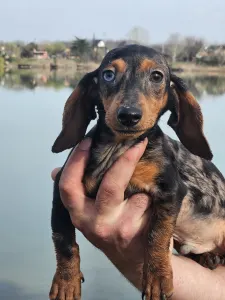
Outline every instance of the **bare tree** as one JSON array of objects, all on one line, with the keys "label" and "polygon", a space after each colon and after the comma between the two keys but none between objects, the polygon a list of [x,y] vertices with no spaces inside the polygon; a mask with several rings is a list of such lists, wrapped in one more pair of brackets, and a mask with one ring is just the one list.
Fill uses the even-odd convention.
[{"label": "bare tree", "polygon": [[134,27],[128,32],[127,37],[128,39],[133,41],[137,43],[137,44],[141,44],[145,45],[149,44],[149,33],[147,29],[141,27],[135,26],[137,27]]},{"label": "bare tree", "polygon": [[188,61],[190,62],[194,60],[196,56],[196,55],[199,51],[204,45],[204,41],[202,39],[193,37],[187,37],[183,39],[184,48],[183,52],[180,58],[180,60],[184,61]]},{"label": "bare tree", "polygon": [[167,54],[171,56],[173,64],[175,61],[176,63],[177,57],[183,50],[182,39],[182,37],[178,34],[177,33],[170,35],[170,36],[166,42],[164,46],[164,50]]},{"label": "bare tree", "polygon": [[181,35],[177,34],[172,34],[169,38],[165,44],[165,52],[171,56],[172,58],[172,62],[174,63],[177,61],[186,61],[190,62],[194,60],[199,50],[203,47],[204,43],[203,39],[192,37],[182,37]]}]

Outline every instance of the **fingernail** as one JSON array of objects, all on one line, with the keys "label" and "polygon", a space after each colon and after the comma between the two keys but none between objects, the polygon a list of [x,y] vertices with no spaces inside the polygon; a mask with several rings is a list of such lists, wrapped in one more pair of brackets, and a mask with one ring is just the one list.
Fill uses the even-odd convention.
[{"label": "fingernail", "polygon": [[142,147],[143,144],[146,145],[148,141],[148,140],[147,136],[144,140],[135,145],[135,147],[139,148]]},{"label": "fingernail", "polygon": [[140,155],[140,152],[142,152],[143,145],[146,146],[148,140],[146,137],[145,139],[134,146],[135,149],[136,147],[136,152],[134,152],[134,156],[136,160],[138,160]]},{"label": "fingernail", "polygon": [[78,146],[80,150],[86,151],[89,150],[89,149],[91,145],[91,139],[89,138],[88,138],[84,139],[84,140],[80,142],[79,146]]},{"label": "fingernail", "polygon": [[148,138],[146,137],[143,141],[144,144],[147,144],[148,142]]}]

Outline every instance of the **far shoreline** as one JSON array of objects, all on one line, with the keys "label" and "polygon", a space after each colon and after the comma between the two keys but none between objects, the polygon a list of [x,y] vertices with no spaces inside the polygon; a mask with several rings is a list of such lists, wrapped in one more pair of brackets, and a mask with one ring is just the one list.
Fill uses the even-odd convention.
[{"label": "far shoreline", "polygon": [[[27,71],[36,73],[40,72],[49,73],[56,71],[56,72],[83,73],[92,71],[98,67],[99,63],[92,61],[82,62],[78,62],[74,60],[66,59],[57,59],[56,66],[58,66],[54,69],[52,69],[52,65],[54,65],[54,61],[51,59],[20,59],[10,63],[6,67],[6,72],[22,72]],[[170,62],[169,64],[173,72],[178,74],[182,77],[183,76],[225,76],[225,66],[209,66],[192,63],[177,62],[172,64]],[[19,69],[18,65],[24,65],[24,68]]]},{"label": "far shoreline", "polygon": [[193,76],[225,76],[225,66],[209,66],[192,63],[183,63],[178,62],[171,65],[172,71],[174,68],[174,72],[176,73],[188,75]]}]

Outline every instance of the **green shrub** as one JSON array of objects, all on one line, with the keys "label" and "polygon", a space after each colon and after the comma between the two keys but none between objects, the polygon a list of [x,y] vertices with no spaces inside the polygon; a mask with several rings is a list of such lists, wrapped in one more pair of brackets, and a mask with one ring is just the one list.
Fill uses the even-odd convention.
[{"label": "green shrub", "polygon": [[4,60],[1,56],[0,58],[0,76],[3,75],[4,71]]}]

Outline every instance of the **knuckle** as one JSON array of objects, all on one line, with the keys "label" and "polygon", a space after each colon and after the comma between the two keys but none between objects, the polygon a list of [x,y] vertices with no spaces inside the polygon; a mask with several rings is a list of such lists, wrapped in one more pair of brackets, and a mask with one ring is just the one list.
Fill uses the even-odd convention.
[{"label": "knuckle", "polygon": [[64,181],[60,182],[59,183],[59,191],[62,203],[68,211],[72,211],[74,214],[74,208],[76,208],[76,206],[79,200],[81,200],[81,197],[85,197],[77,191],[75,190],[74,189],[73,185],[70,184],[70,182]]},{"label": "knuckle", "polygon": [[59,183],[59,189],[60,193],[63,193],[63,195],[67,195],[71,194],[71,190],[72,191],[70,182],[65,180],[60,180]]},{"label": "knuckle", "polygon": [[81,232],[85,231],[84,230],[84,226],[81,221],[81,220],[82,219],[77,216],[73,216],[72,214],[71,219],[71,221],[74,227]]},{"label": "knuckle", "polygon": [[132,166],[132,167],[136,164],[137,160],[134,159],[130,154],[131,153],[125,153],[121,158],[121,162],[125,164],[126,165]]},{"label": "knuckle", "polygon": [[131,229],[129,224],[122,224],[120,227],[119,232],[118,230],[118,235],[120,242],[124,244],[125,242],[126,244],[128,240],[129,241],[131,237]]},{"label": "knuckle", "polygon": [[97,238],[101,240],[108,241],[110,237],[111,233],[111,230],[109,226],[102,221],[96,221],[95,225],[94,226],[94,233]]},{"label": "knuckle", "polygon": [[149,200],[147,196],[145,195],[135,195],[134,202],[136,208],[144,210],[148,207],[148,202]]},{"label": "knuckle", "polygon": [[99,194],[99,196],[101,199],[104,198],[103,200],[108,198],[109,197],[114,197],[117,190],[119,188],[117,183],[111,178],[107,177],[102,186],[102,188]]}]

